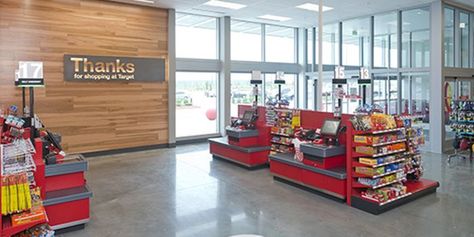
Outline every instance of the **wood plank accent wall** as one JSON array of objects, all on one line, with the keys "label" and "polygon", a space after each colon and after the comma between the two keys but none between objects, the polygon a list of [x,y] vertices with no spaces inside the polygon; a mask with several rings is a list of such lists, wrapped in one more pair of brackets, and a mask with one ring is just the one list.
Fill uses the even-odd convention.
[{"label": "wood plank accent wall", "polygon": [[65,82],[63,78],[63,54],[156,57],[165,58],[167,69],[168,39],[168,10],[105,1],[87,0],[0,0],[0,106],[4,107],[13,103],[21,107],[21,90],[13,87],[14,73],[19,61],[43,61],[46,87],[36,89],[36,102],[35,111],[49,129],[62,134],[64,149],[68,152],[88,152],[162,144],[168,143],[168,77],[164,83],[108,82]]}]

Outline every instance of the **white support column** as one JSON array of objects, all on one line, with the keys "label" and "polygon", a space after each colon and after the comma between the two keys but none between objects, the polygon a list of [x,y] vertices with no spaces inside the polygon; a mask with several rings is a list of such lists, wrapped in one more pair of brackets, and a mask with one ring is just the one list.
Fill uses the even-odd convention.
[{"label": "white support column", "polygon": [[429,117],[430,121],[429,126],[430,127],[429,131],[431,151],[437,153],[443,153],[443,147],[445,129],[443,121],[444,121],[443,94],[443,60],[444,56],[443,51],[443,9],[441,0],[431,3],[431,56],[430,67],[431,68],[430,75],[430,96],[429,100],[430,104],[429,112]]},{"label": "white support column", "polygon": [[220,58],[222,67],[221,69],[219,81],[219,112],[219,130],[222,136],[226,135],[225,134],[225,127],[230,124],[230,119],[231,113],[230,109],[231,93],[230,77],[231,71],[231,22],[230,16],[220,17],[219,24],[219,40]]},{"label": "white support column", "polygon": [[322,95],[323,79],[323,42],[323,0],[319,0],[318,22],[318,73],[316,97],[316,107],[318,111],[323,111]]},{"label": "white support column", "polygon": [[176,13],[174,9],[169,9],[168,12],[168,74],[168,144],[173,147],[176,142],[176,96],[175,98],[176,90],[176,26],[175,22]]}]

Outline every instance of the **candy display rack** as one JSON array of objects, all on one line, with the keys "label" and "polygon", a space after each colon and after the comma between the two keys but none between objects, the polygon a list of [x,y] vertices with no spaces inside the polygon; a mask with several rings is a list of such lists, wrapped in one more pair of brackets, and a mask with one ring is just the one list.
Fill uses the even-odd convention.
[{"label": "candy display rack", "polygon": [[[421,178],[422,173],[421,158],[419,151],[419,145],[423,143],[423,137],[422,130],[417,128],[412,127],[412,119],[405,118],[396,123],[392,124],[392,126],[372,128],[363,131],[357,130],[353,126],[349,126],[347,137],[348,142],[347,151],[348,156],[347,163],[347,174],[348,178],[347,187],[347,203],[352,206],[365,211],[375,214],[379,214],[425,195],[435,192],[440,183]],[[388,114],[383,117],[390,118]]]},{"label": "candy display rack", "polygon": [[[295,126],[293,123],[293,118],[299,116],[299,111],[286,108],[273,108],[267,112],[267,125],[272,126],[271,131],[271,153],[281,153],[294,152],[294,147],[293,140],[295,132]],[[274,113],[274,116],[276,116],[274,123],[268,121],[269,114]]]},{"label": "candy display rack", "polygon": [[[18,140],[13,144],[4,144],[0,145],[0,164],[2,167],[2,172],[0,180],[0,194],[1,198],[0,201],[2,208],[2,216],[0,223],[1,236],[9,237],[39,225],[49,222],[41,202],[37,202],[33,207],[31,199],[25,195],[31,195],[29,191],[30,187],[38,188],[38,199],[44,199],[44,173],[38,172],[44,168],[41,149],[42,145],[40,140],[36,139],[34,148],[28,138]],[[19,185],[14,185],[18,188],[13,188],[3,181],[9,176],[21,175],[24,174],[29,180],[22,189],[24,194],[27,199],[24,208],[21,204],[12,202],[12,195],[21,195]],[[19,162],[18,169],[6,169],[7,163],[11,168],[13,163],[8,156],[13,153],[17,157],[25,157],[25,163]],[[12,194],[13,191],[18,189],[17,194]],[[6,207],[10,211],[5,210]],[[20,142],[24,145],[19,145]]]}]

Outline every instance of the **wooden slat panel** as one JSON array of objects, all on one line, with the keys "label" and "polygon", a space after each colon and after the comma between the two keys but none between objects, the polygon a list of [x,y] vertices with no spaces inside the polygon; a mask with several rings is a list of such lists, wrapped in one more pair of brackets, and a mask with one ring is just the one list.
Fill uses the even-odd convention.
[{"label": "wooden slat panel", "polygon": [[86,0],[0,0],[0,106],[21,103],[21,91],[13,87],[14,73],[20,60],[37,60],[44,61],[45,89],[36,89],[36,111],[49,129],[63,134],[63,145],[67,152],[87,152],[168,143],[168,79],[163,83],[91,82],[81,83],[65,82],[63,78],[63,54],[158,57],[167,59],[167,43],[168,35],[167,10],[104,1]]}]

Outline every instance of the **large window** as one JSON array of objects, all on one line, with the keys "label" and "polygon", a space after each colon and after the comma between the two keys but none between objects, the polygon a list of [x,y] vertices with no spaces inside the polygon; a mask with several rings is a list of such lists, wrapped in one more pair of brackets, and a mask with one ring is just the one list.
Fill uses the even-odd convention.
[{"label": "large window", "polygon": [[397,32],[398,27],[397,12],[387,14],[374,16],[374,53],[373,51],[374,59],[374,67],[385,68],[398,68],[398,39]]},{"label": "large window", "polygon": [[410,114],[417,115],[422,117],[422,125],[427,141],[429,141],[429,123],[430,101],[430,93],[429,80],[429,73],[404,73],[401,77],[402,85],[401,89],[402,101],[402,113],[405,113],[409,111]]},{"label": "large window", "polygon": [[470,16],[469,14],[464,12],[460,12],[459,16],[460,18],[459,28],[460,32],[460,55],[461,61],[460,59],[461,65],[459,65],[463,68],[469,68],[471,63],[470,54],[470,27],[471,29],[470,20]]},{"label": "large window", "polygon": [[186,14],[176,13],[176,56],[179,58],[188,58],[211,59],[218,59],[217,26],[217,18]]},{"label": "large window", "polygon": [[[285,85],[281,85],[281,99],[288,102],[290,108],[296,108],[296,102],[295,98],[296,94],[296,80],[297,76],[293,74],[284,74]],[[276,75],[277,74],[269,73],[265,75],[265,94],[266,102],[271,101],[278,101],[278,85],[274,83]]]},{"label": "large window", "polygon": [[393,114],[399,114],[399,98],[398,94],[399,92],[398,79],[397,75],[391,74],[374,74],[373,98],[373,102],[381,107],[386,113]]},{"label": "large window", "polygon": [[277,26],[269,25],[265,25],[265,61],[270,62],[296,63],[295,50],[295,28]]},{"label": "large window", "polygon": [[361,19],[356,19],[348,21],[343,22],[343,42],[342,46],[343,60],[343,65],[352,66],[369,66],[370,58],[369,52],[370,46],[370,18],[365,18]]},{"label": "large window", "polygon": [[391,114],[398,114],[399,112],[399,99],[398,95],[399,91],[398,81],[398,77],[395,75],[389,75],[388,80],[389,78],[388,91],[388,98],[389,104],[388,102],[389,107],[388,108],[388,112]]},{"label": "large window", "polygon": [[410,108],[411,94],[411,89],[410,91],[411,85],[411,81],[409,76],[407,75],[405,75],[401,77],[401,114],[403,115],[407,115],[411,114]]},{"label": "large window", "polygon": [[311,110],[315,110],[315,99],[316,97],[315,92],[316,94],[315,87],[316,86],[315,84],[316,82],[313,76],[309,76],[306,78],[307,88],[307,109]]},{"label": "large window", "polygon": [[[339,22],[334,24],[324,25],[323,30],[323,64],[330,65],[339,65]],[[316,65],[319,61],[318,57],[319,53],[318,28],[311,28],[307,30],[308,38],[307,44],[308,46],[308,64],[312,64],[313,60]],[[313,71],[310,66],[307,71]]]},{"label": "large window", "polygon": [[[231,116],[236,117],[238,116],[238,105],[252,105],[255,98],[252,93],[254,86],[250,84],[251,78],[251,73],[231,73]],[[258,104],[263,106],[263,94],[262,85],[258,86],[259,91]]]},{"label": "large window", "polygon": [[454,57],[455,59],[454,50],[455,47],[454,42],[454,19],[455,13],[454,9],[448,8],[444,8],[444,63],[445,67],[454,67]]},{"label": "large window", "polygon": [[331,72],[327,72],[329,73],[324,73],[323,77],[322,88],[322,101],[323,111],[328,112],[332,112],[336,102],[334,95],[333,97],[333,92],[334,88],[333,87],[332,80],[333,76]]},{"label": "large window", "polygon": [[307,29],[307,65],[308,63],[307,71],[311,72],[312,70],[313,72],[312,66],[314,61],[315,55],[314,56],[315,48],[314,33],[314,28],[309,28],[311,29]]},{"label": "large window", "polygon": [[430,67],[430,12],[429,8],[422,8],[420,9],[415,9],[402,12],[402,67],[410,67],[414,68],[423,67]]},{"label": "large window", "polygon": [[[346,94],[349,98],[344,98],[342,101],[342,112],[345,113],[349,114],[353,114],[356,109],[361,105],[362,101],[359,97],[361,93],[360,89],[362,88],[358,83],[356,79],[349,79],[346,86],[345,84],[343,87]],[[353,71],[346,71],[346,76],[347,78],[351,78],[355,77],[359,75],[359,71],[355,71],[351,70]]]},{"label": "large window", "polygon": [[218,93],[218,73],[189,72],[176,72],[176,137],[186,137],[213,134],[218,133],[218,125],[217,121],[218,111],[217,101]]},{"label": "large window", "polygon": [[388,83],[387,76],[382,74],[383,75],[374,75],[373,78],[373,94],[372,92],[373,98],[373,104],[381,107],[385,113],[388,113],[387,99],[388,95],[387,91],[388,85]]},{"label": "large window", "polygon": [[[334,23],[336,24],[324,25],[323,28],[323,48],[323,64],[330,65],[340,65],[339,58],[339,23]],[[316,43],[316,55],[318,55],[318,43]],[[316,42],[318,42],[318,37],[316,37]]]},{"label": "large window", "polygon": [[241,61],[262,61],[262,26],[261,24],[239,21],[231,20],[231,59]]}]

